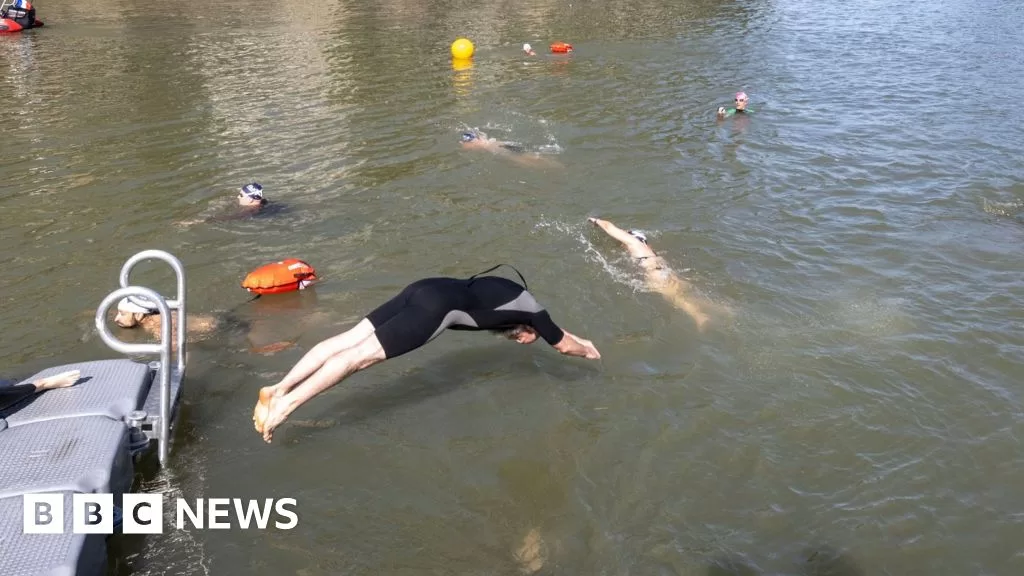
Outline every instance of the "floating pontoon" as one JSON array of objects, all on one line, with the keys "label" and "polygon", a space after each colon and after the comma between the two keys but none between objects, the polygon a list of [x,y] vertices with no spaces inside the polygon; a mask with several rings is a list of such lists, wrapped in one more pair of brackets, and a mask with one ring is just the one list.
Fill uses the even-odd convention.
[{"label": "floating pontoon", "polygon": [[[69,364],[46,369],[28,378],[25,382],[71,370],[79,370],[82,378],[74,387],[44,391],[0,411],[0,573],[4,576],[99,576],[107,572],[106,534],[72,534],[72,495],[76,493],[112,493],[118,506],[124,493],[132,490],[135,463],[155,446],[161,467],[168,463],[185,372],[186,344],[185,272],[179,260],[167,252],[149,249],[133,256],[121,267],[120,288],[109,294],[96,310],[95,326],[103,340],[113,351],[128,355],[157,355],[160,360],[143,363],[124,358]],[[157,304],[162,319],[159,343],[124,343],[113,336],[107,326],[108,312],[122,297],[143,297]],[[65,518],[63,534],[23,534],[23,495],[35,493],[63,493]],[[140,262],[153,259],[165,261],[174,270],[177,282],[177,298],[169,301],[150,288],[129,285],[130,272]],[[171,310],[177,314],[177,348],[172,350]]]}]

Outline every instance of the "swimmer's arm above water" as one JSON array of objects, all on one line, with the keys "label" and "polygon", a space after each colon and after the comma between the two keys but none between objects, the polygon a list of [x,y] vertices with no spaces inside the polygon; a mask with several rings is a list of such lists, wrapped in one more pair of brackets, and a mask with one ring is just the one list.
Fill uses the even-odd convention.
[{"label": "swimmer's arm above water", "polygon": [[609,221],[593,217],[589,217],[588,221],[599,227],[608,234],[608,235],[622,243],[627,245],[638,242],[638,240],[627,232],[619,228]]},{"label": "swimmer's arm above water", "polygon": [[527,322],[535,332],[557,351],[564,355],[580,357],[591,359],[600,359],[600,354],[592,342],[574,335],[556,325],[551,319],[549,314],[545,311],[539,311]]}]

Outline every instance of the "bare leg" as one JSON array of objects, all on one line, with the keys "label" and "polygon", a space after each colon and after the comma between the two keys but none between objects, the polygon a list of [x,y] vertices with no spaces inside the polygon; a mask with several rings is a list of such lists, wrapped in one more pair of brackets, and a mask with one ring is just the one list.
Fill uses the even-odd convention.
[{"label": "bare leg", "polygon": [[263,388],[260,392],[259,400],[254,410],[253,420],[257,431],[262,432],[262,422],[266,419],[270,400],[272,396],[285,394],[301,382],[308,378],[321,368],[328,360],[337,354],[358,344],[374,333],[374,326],[365,318],[354,327],[343,333],[320,342],[309,351],[303,357],[279,383],[273,386]]},{"label": "bare leg", "polygon": [[702,330],[709,319],[708,315],[692,300],[686,297],[686,288],[678,284],[671,288],[665,286],[661,291],[663,295],[671,304],[689,314],[695,322],[699,330]]},{"label": "bare leg", "polygon": [[81,374],[79,370],[75,370],[40,379],[38,379],[32,383],[38,391],[69,387],[75,384],[80,378]]},{"label": "bare leg", "polygon": [[57,375],[39,379],[27,384],[18,384],[0,387],[0,408],[5,408],[39,392],[60,388],[65,388],[74,385],[80,378],[80,371],[76,370],[62,373]]},{"label": "bare leg", "polygon": [[268,402],[268,410],[265,420],[260,423],[264,440],[270,444],[275,428],[285,421],[294,410],[322,392],[338,384],[351,374],[369,367],[385,359],[386,355],[377,337],[371,334],[358,344],[331,357],[313,374],[300,385],[287,393],[269,387],[260,390],[260,402],[267,396]]}]

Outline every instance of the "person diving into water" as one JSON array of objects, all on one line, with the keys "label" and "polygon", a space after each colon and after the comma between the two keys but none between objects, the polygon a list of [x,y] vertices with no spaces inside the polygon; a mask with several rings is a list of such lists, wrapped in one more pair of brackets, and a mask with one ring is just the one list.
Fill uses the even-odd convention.
[{"label": "person diving into water", "polygon": [[697,324],[698,329],[703,329],[709,319],[705,310],[693,295],[690,284],[677,276],[671,269],[663,258],[656,254],[648,244],[646,236],[639,232],[622,230],[609,221],[594,217],[590,217],[589,221],[622,244],[645,272],[646,282],[649,288],[659,293],[674,306],[689,314]]},{"label": "person diving into water", "polygon": [[479,130],[473,130],[462,133],[461,138],[461,144],[464,149],[471,149],[486,150],[498,155],[504,156],[519,164],[539,166],[562,166],[559,163],[536,152],[528,152],[524,146],[513,142],[503,141],[488,137],[486,133]]},{"label": "person diving into water", "polygon": [[400,293],[371,312],[351,329],[321,342],[312,348],[278,384],[261,388],[253,416],[254,426],[266,442],[271,442],[273,432],[301,405],[355,373],[388,359],[396,358],[423,346],[446,330],[487,331],[498,334],[522,344],[530,344],[541,338],[561,354],[599,360],[600,354],[591,341],[575,336],[554,323],[546,309],[538,303],[525,286],[504,278],[479,274],[467,279],[440,277],[421,279],[405,287]]}]

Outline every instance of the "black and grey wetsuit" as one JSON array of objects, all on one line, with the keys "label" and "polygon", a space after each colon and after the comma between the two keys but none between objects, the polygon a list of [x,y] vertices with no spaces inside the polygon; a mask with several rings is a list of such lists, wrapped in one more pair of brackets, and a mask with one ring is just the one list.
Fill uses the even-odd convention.
[{"label": "black and grey wetsuit", "polygon": [[3,411],[17,403],[21,400],[35,394],[36,390],[34,385],[30,383],[23,383],[19,384],[17,380],[0,379],[0,416],[4,416]]},{"label": "black and grey wetsuit", "polygon": [[552,320],[547,312],[523,286],[502,277],[483,276],[471,279],[461,279],[442,277],[422,279],[408,286],[399,294],[370,313],[367,318],[375,328],[375,334],[384,349],[387,358],[394,358],[422,346],[438,336],[444,329],[461,330],[482,330],[510,328],[519,324],[531,327],[551,346],[563,340],[564,332]]}]

